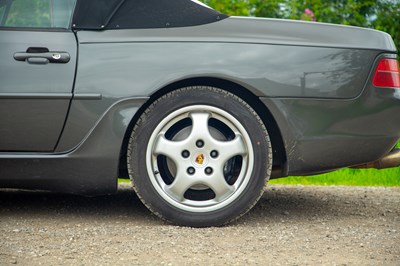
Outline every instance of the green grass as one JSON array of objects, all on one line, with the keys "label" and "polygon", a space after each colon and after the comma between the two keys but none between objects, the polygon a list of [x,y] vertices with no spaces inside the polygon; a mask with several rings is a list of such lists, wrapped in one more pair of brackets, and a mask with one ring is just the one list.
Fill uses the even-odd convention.
[{"label": "green grass", "polygon": [[273,184],[310,185],[324,185],[328,186],[332,185],[345,186],[388,186],[386,187],[400,186],[400,167],[395,168],[381,170],[371,169],[344,169],[325,174],[316,175],[312,176],[293,176],[285,178],[274,179],[269,181],[269,184]]}]

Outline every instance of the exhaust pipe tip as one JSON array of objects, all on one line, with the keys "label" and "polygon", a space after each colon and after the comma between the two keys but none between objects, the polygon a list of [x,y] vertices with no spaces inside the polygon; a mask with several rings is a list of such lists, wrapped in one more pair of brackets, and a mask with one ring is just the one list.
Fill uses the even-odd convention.
[{"label": "exhaust pipe tip", "polygon": [[377,169],[381,169],[392,168],[400,166],[400,148],[395,148],[385,156],[382,158],[376,161],[370,163],[358,165],[349,168],[364,169],[373,168]]}]

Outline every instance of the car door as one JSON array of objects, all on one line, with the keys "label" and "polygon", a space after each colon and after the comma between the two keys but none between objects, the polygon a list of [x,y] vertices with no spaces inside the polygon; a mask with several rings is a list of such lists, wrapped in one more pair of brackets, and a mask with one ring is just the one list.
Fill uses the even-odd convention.
[{"label": "car door", "polygon": [[69,28],[71,18],[75,0],[0,0],[0,152],[24,151],[29,152],[37,151],[44,152],[50,152],[54,150],[63,128],[72,96],[76,65],[77,47],[75,35]]}]

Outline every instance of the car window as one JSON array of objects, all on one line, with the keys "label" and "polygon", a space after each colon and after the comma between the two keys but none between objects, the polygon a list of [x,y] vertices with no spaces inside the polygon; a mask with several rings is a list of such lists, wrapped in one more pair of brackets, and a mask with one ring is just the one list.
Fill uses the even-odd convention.
[{"label": "car window", "polygon": [[4,14],[5,8],[5,4],[3,5],[4,4],[0,2],[0,23],[2,21]]},{"label": "car window", "polygon": [[40,28],[67,28],[69,27],[72,11],[76,0],[0,0],[0,12],[1,18],[0,23],[0,27],[17,27]]},{"label": "car window", "polygon": [[52,24],[53,22],[53,27],[68,28],[70,23],[72,12],[74,8],[76,0],[55,0],[51,1],[53,5],[53,19]]},{"label": "car window", "polygon": [[0,0],[0,26],[4,24],[5,18],[5,14],[7,9],[9,5],[10,0]]}]

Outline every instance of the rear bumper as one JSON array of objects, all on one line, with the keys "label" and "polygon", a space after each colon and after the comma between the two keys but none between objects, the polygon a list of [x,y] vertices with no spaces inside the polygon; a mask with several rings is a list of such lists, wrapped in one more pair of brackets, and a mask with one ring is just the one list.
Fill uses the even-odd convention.
[{"label": "rear bumper", "polygon": [[378,89],[369,84],[360,96],[354,99],[343,100],[337,99],[283,98],[265,98],[261,99],[275,119],[281,133],[284,144],[287,162],[283,167],[281,176],[294,175],[309,175],[357,165],[364,165],[385,158],[384,162],[379,163],[386,167],[387,156],[396,144],[400,137],[400,89]]}]

